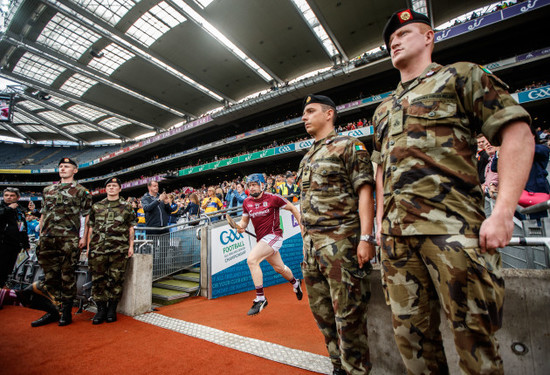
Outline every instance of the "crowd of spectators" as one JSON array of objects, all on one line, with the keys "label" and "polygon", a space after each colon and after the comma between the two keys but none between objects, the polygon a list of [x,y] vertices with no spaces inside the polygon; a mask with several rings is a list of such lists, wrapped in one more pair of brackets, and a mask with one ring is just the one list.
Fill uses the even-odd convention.
[{"label": "crowd of spectators", "polygon": [[537,82],[533,81],[532,83],[528,84],[523,87],[515,91],[518,92],[526,91],[546,86],[550,84],[548,81],[539,81]]},{"label": "crowd of spectators", "polygon": [[494,7],[485,8],[478,12],[473,12],[467,17],[463,19],[459,18],[455,19],[451,26],[445,27],[447,28],[455,26],[464,22],[468,22],[492,13],[497,12],[501,10],[525,1],[527,0],[512,0],[510,1],[505,1],[501,2]]},{"label": "crowd of spectators", "polygon": [[[548,165],[550,154],[550,132],[548,129],[542,130],[540,127],[536,129],[535,140],[535,151],[533,163],[530,167],[530,175],[521,197],[519,201],[519,205],[525,207],[550,200],[550,185],[548,181]],[[477,148],[478,171],[483,193],[490,198],[496,199],[499,188],[498,163],[499,148],[493,145],[482,135],[478,135],[477,140],[478,150]],[[546,212],[537,216],[531,216],[531,218],[536,218],[546,216]]]},{"label": "crowd of spectators", "polygon": [[[226,180],[216,185],[186,186],[167,192],[157,182],[153,181],[148,184],[148,192],[141,196],[133,196],[127,198],[136,212],[138,219],[138,227],[159,228],[155,233],[163,233],[162,228],[174,224],[192,221],[198,219],[202,213],[209,214],[211,221],[217,221],[220,217],[216,212],[226,209],[232,209],[231,214],[238,215],[242,213],[241,207],[245,198],[249,196],[249,192],[247,188],[246,179],[241,176],[230,180]],[[266,191],[286,196],[290,201],[297,202],[299,198],[300,188],[295,184],[296,172],[288,171],[284,174],[266,175]]]}]

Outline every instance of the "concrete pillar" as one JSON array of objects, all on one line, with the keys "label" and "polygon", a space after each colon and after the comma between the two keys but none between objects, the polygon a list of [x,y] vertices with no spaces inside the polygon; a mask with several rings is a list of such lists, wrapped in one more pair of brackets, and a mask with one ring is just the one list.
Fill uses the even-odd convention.
[{"label": "concrete pillar", "polygon": [[[506,286],[503,327],[495,334],[500,344],[500,352],[504,364],[505,374],[518,374],[541,375],[550,374],[550,362],[547,358],[550,351],[550,321],[547,314],[550,307],[550,270],[503,269]],[[394,340],[390,307],[385,304],[380,278],[380,271],[378,267],[370,274],[371,288],[371,299],[368,306],[368,320],[369,346],[373,363],[373,374],[402,374],[406,373],[404,366]],[[452,334],[445,316],[442,310],[440,328],[442,333],[450,374],[459,374],[458,359]]]},{"label": "concrete pillar", "polygon": [[151,254],[134,254],[129,260],[126,273],[122,298],[118,306],[117,311],[122,314],[130,316],[136,316],[151,311],[152,307],[152,277],[153,259]]},{"label": "concrete pillar", "polygon": [[200,296],[210,298],[208,293],[210,289],[209,284],[210,281],[208,276],[209,274],[209,266],[208,251],[209,245],[208,243],[209,239],[208,232],[209,234],[208,226],[203,226],[200,230],[200,237],[201,241],[200,250],[200,257],[201,261],[200,266],[200,287],[201,285]]}]

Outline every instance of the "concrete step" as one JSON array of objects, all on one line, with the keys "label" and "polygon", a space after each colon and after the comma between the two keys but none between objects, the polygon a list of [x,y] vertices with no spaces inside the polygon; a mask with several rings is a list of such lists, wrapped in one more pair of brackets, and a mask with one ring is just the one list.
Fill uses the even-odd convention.
[{"label": "concrete step", "polygon": [[162,288],[154,287],[152,289],[152,297],[155,299],[162,301],[166,301],[181,300],[188,297],[190,293]]},{"label": "concrete step", "polygon": [[194,292],[198,290],[199,286],[197,282],[190,281],[184,280],[168,279],[153,283],[153,288],[161,288],[178,291],[189,292]]},{"label": "concrete step", "polygon": [[170,305],[184,301],[185,299],[189,297],[189,293],[178,291],[161,288],[157,288],[153,287],[152,290],[152,301],[154,306],[163,306]]},{"label": "concrete step", "polygon": [[173,279],[180,280],[190,281],[198,283],[200,280],[200,274],[195,272],[184,272],[186,273],[182,273],[175,275],[172,276]]}]

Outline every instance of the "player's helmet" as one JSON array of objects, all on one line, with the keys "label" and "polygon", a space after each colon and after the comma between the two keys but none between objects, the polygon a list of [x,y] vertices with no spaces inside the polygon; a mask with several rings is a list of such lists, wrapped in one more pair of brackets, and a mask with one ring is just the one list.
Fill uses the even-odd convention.
[{"label": "player's helmet", "polygon": [[247,183],[254,182],[260,185],[260,188],[263,192],[265,185],[265,179],[262,173],[255,173],[250,175],[249,175],[246,180]]}]

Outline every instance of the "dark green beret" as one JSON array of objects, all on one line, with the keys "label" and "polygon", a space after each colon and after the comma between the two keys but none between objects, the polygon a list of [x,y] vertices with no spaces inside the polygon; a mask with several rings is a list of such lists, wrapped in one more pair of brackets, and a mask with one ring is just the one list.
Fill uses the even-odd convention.
[{"label": "dark green beret", "polygon": [[305,108],[308,104],[317,103],[327,105],[332,107],[336,110],[336,106],[332,99],[326,96],[320,95],[316,95],[310,94],[304,99],[303,108]]},{"label": "dark green beret", "polygon": [[66,163],[74,165],[76,167],[78,167],[77,163],[72,159],[70,158],[65,158],[67,157],[63,158],[59,161],[58,166],[63,163]]},{"label": "dark green beret", "polygon": [[390,37],[395,31],[404,26],[413,23],[423,23],[431,27],[431,23],[429,18],[425,15],[414,11],[411,9],[406,9],[395,12],[389,19],[386,24],[384,28],[383,35],[386,46],[389,52],[391,48],[389,44]]},{"label": "dark green beret", "polygon": [[105,187],[110,183],[117,183],[121,188],[122,181],[117,177],[113,177],[108,179],[107,179],[105,183]]}]

